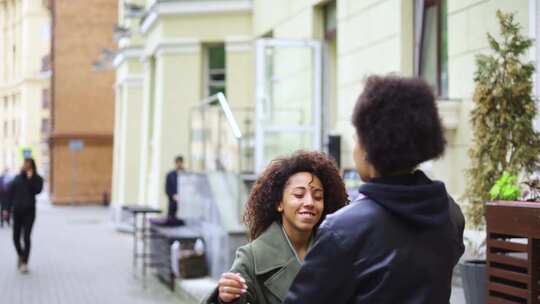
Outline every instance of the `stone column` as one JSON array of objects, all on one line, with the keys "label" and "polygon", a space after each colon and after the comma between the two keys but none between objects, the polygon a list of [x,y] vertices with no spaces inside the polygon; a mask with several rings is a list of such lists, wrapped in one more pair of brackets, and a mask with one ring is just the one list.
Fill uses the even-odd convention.
[{"label": "stone column", "polygon": [[149,187],[147,195],[149,203],[166,209],[167,201],[164,191],[165,177],[168,171],[174,168],[174,158],[178,155],[184,155],[185,165],[189,167],[189,152],[190,114],[191,106],[202,99],[201,92],[202,67],[201,60],[200,43],[193,39],[185,39],[170,41],[162,41],[155,46],[155,88],[153,96],[155,103],[152,122],[152,148],[150,178]]},{"label": "stone column", "polygon": [[123,96],[123,90],[121,82],[117,82],[114,87],[115,91],[115,105],[113,139],[113,163],[112,178],[111,199],[111,203],[116,206],[120,206],[122,203],[119,199],[119,194],[118,181],[120,173],[119,169],[120,151],[119,137],[122,132],[120,128],[121,107]]},{"label": "stone column", "polygon": [[143,97],[141,113],[140,128],[140,159],[139,172],[138,176],[140,185],[137,197],[138,204],[149,205],[150,203],[147,199],[148,186],[149,176],[148,178],[151,147],[150,141],[151,135],[151,125],[153,109],[153,104],[154,100],[153,96],[154,86],[154,58],[150,55],[146,55],[142,58],[143,66]]},{"label": "stone column", "polygon": [[140,181],[138,175],[140,171],[141,145],[141,125],[143,102],[143,75],[137,74],[130,76],[129,80],[126,82],[124,95],[126,96],[123,106],[122,129],[122,137],[121,152],[122,158],[120,162],[121,177],[119,181],[120,199],[122,202],[131,204],[138,203],[138,190],[140,187]]}]

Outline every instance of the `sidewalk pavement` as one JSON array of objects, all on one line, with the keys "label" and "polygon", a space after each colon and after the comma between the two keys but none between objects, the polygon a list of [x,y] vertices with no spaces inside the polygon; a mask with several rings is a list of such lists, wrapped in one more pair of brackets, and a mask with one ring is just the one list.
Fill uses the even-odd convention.
[{"label": "sidewalk pavement", "polygon": [[[216,287],[217,282],[207,277],[207,278],[196,279],[192,279],[179,281],[176,285],[178,289],[182,291],[182,293],[187,294],[191,297],[200,301],[212,291]],[[460,279],[455,277],[454,281],[455,283],[452,287],[452,292],[450,302],[450,304],[465,304],[463,290],[460,285]]]},{"label": "sidewalk pavement", "polygon": [[[162,303],[195,304],[214,288],[216,282],[208,278],[189,280],[178,280],[176,292],[172,292],[157,280],[150,270],[147,275],[145,289],[140,274],[135,276],[132,266],[132,235],[120,233],[115,230],[108,209],[103,207],[56,207],[40,201],[34,226],[32,249],[29,266],[30,274],[22,275],[16,268],[16,255],[12,243],[11,228],[0,228],[0,298],[2,303],[19,304],[109,304],[127,304]],[[462,288],[453,285],[451,304],[464,304]]]},{"label": "sidewalk pavement", "polygon": [[117,232],[112,223],[108,209],[103,207],[54,207],[45,203],[39,203],[33,233],[33,240],[29,266],[29,274],[21,274],[16,268],[17,259],[12,242],[11,228],[0,228],[0,302],[14,304],[114,304],[165,303],[194,304],[194,301],[178,293],[173,293],[156,279],[152,274],[148,273],[147,277],[146,288],[143,288],[142,279],[134,275],[131,256],[132,244],[131,235]]}]

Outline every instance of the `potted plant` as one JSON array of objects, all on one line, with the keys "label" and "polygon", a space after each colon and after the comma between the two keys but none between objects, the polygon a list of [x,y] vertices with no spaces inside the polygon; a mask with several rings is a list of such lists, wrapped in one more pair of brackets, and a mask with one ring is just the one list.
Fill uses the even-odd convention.
[{"label": "potted plant", "polygon": [[[500,25],[500,39],[487,34],[488,43],[491,51],[489,55],[479,55],[476,59],[477,68],[474,79],[476,85],[473,100],[475,106],[471,113],[471,121],[473,129],[473,144],[469,152],[471,164],[467,172],[468,182],[465,197],[469,204],[465,210],[468,228],[485,230],[485,203],[493,199],[515,198],[517,176],[531,173],[540,168],[540,137],[533,127],[533,121],[537,113],[535,101],[532,94],[534,65],[524,60],[533,41],[522,35],[520,25],[515,21],[514,14],[498,11],[497,15]],[[480,282],[482,276],[485,280],[485,255],[474,260],[461,262],[460,266],[467,303],[484,303],[485,289],[485,282]],[[471,283],[479,283],[483,288],[466,286]],[[479,258],[484,262],[478,262]]]}]

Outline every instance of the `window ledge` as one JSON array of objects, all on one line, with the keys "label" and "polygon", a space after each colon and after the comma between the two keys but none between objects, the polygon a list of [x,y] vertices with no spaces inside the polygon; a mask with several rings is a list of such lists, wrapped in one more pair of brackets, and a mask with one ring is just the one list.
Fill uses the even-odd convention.
[{"label": "window ledge", "polygon": [[460,111],[462,103],[460,99],[442,99],[437,99],[437,103],[439,114],[441,118],[443,126],[445,130],[454,130],[458,127],[460,119]]}]

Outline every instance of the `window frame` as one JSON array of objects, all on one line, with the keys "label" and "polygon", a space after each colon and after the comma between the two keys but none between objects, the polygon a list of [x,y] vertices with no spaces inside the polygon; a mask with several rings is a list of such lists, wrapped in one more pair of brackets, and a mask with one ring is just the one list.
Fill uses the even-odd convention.
[{"label": "window frame", "polygon": [[416,77],[423,78],[421,72],[423,68],[422,61],[425,49],[424,46],[424,36],[426,33],[426,16],[429,8],[436,5],[437,30],[436,53],[436,86],[434,89],[437,97],[449,97],[443,95],[443,83],[442,79],[443,65],[442,58],[443,60],[443,30],[444,14],[443,9],[445,0],[415,0],[414,5],[414,34],[415,44],[414,73]]},{"label": "window frame", "polygon": [[[337,14],[337,2],[336,0],[332,0],[325,3],[322,9],[323,17],[323,26],[324,36],[325,40],[330,41],[337,39],[337,29],[338,25]],[[330,27],[329,22],[331,16],[330,15],[331,12],[335,13],[334,14],[335,21],[335,25],[334,27]],[[334,10],[332,11],[331,9],[333,6]]]},{"label": "window frame", "polygon": [[42,118],[41,120],[40,133],[43,135],[48,135],[50,132],[50,119],[48,118]]},{"label": "window frame", "polygon": [[50,109],[50,90],[49,88],[46,88],[42,89],[42,101],[41,106],[42,104],[42,109],[46,110]]},{"label": "window frame", "polygon": [[[209,44],[205,46],[204,74],[204,96],[209,97],[212,91],[211,88],[221,87],[223,88],[222,92],[226,95],[227,68],[226,59],[227,55],[225,45],[224,43],[218,43],[214,44]],[[210,53],[211,48],[223,48],[224,58],[224,64],[223,68],[211,68],[210,66],[211,62]],[[221,73],[223,76],[223,80],[213,80],[212,77],[214,75],[220,75]]]}]

